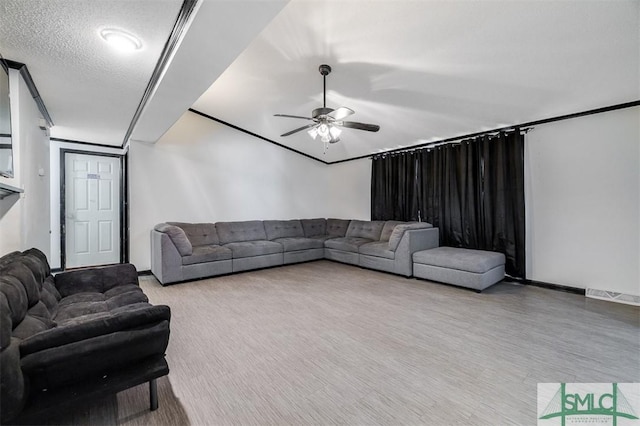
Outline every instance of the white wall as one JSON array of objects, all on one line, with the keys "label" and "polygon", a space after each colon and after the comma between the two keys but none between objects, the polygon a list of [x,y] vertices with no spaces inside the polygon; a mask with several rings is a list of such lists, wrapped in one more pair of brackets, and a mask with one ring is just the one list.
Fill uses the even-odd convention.
[{"label": "white wall", "polygon": [[537,127],[526,136],[527,247],[528,256],[527,275],[530,279],[581,288],[591,288],[640,295],[640,107],[622,110],[552,123]]},{"label": "white wall", "polygon": [[335,164],[326,166],[325,172],[327,173],[328,187],[328,213],[323,217],[331,217],[351,219],[370,220],[371,216],[371,159],[362,159],[348,162]]},{"label": "white wall", "polygon": [[[193,114],[187,112],[157,144],[132,143],[130,151],[131,179],[131,261],[141,270],[149,270],[149,232],[156,223],[167,221],[208,221],[318,217],[370,218],[370,185],[371,161],[366,159],[327,166]],[[602,289],[636,295],[640,294],[640,119],[638,107],[538,126],[526,136],[527,277],[534,280],[582,288]]]},{"label": "white wall", "polygon": [[150,232],[155,224],[167,221],[205,222],[324,217],[369,217],[369,178],[366,164],[328,166],[192,113],[187,112],[156,144],[132,142],[130,146],[130,231],[131,245],[130,258],[139,270],[150,270]]},{"label": "white wall", "polygon": [[[547,124],[538,126],[526,136],[525,173],[527,231],[527,279],[580,288],[588,288],[640,295],[640,108],[632,108]],[[349,217],[370,218],[370,160],[359,160],[329,166],[330,204]],[[341,190],[343,182],[353,183],[352,187]]]},{"label": "white wall", "polygon": [[10,80],[12,127],[12,138],[14,161],[14,178],[0,177],[0,181],[6,184],[24,189],[21,195],[11,195],[0,201],[0,255],[16,250],[23,250],[33,247],[39,248],[49,257],[49,212],[50,208],[49,191],[49,139],[45,131],[39,128],[40,112],[27,86],[17,70],[10,69]]}]

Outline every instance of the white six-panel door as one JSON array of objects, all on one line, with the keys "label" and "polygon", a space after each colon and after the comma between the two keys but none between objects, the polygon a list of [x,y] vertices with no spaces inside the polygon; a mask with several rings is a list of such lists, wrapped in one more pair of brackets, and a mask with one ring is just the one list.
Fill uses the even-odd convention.
[{"label": "white six-panel door", "polygon": [[120,159],[116,157],[70,153],[65,153],[65,246],[66,268],[101,265],[119,263],[121,246],[120,239]]}]

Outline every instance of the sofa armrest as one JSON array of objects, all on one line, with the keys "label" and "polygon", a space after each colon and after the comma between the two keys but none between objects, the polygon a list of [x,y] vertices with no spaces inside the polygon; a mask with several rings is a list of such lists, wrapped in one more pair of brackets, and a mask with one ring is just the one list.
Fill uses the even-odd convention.
[{"label": "sofa armrest", "polygon": [[164,305],[150,305],[123,311],[103,317],[88,320],[84,322],[50,329],[32,336],[22,341],[20,347],[21,357],[40,351],[82,341],[120,331],[133,329],[155,324],[164,321],[170,321],[171,313],[169,307]]},{"label": "sofa armrest", "polygon": [[162,285],[183,280],[182,263],[182,256],[172,241],[166,233],[160,232],[155,230],[151,230],[151,271]]},{"label": "sofa armrest", "polygon": [[55,286],[63,298],[76,293],[87,292],[94,292],[103,293],[112,288],[121,285],[138,285],[138,276],[137,271],[132,264],[120,264],[116,265],[64,272],[55,275],[54,280]]},{"label": "sofa armrest", "polygon": [[413,253],[423,250],[434,248],[439,246],[439,228],[430,228],[406,230],[395,251],[395,272],[410,277],[413,273]]}]

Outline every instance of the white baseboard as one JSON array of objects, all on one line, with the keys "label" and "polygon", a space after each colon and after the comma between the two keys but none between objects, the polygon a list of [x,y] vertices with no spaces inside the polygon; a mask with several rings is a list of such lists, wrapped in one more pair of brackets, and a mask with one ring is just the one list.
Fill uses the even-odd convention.
[{"label": "white baseboard", "polygon": [[589,288],[587,288],[585,293],[586,297],[605,300],[614,302],[640,306],[640,296],[633,295],[622,293]]}]

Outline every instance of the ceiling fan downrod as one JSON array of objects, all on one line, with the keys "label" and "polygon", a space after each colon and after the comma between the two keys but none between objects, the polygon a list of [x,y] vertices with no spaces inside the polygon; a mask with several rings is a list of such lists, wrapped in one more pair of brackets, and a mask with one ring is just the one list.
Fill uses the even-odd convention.
[{"label": "ceiling fan downrod", "polygon": [[319,66],[319,71],[323,77],[323,108],[326,109],[326,77],[330,72],[331,74],[331,68],[328,64],[323,64]]}]

